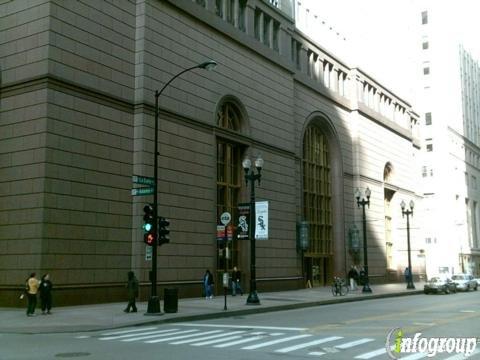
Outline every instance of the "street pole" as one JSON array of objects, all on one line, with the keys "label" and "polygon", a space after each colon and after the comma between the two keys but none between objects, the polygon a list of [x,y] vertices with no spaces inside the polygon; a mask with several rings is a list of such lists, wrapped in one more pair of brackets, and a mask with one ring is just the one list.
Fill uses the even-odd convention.
[{"label": "street pole", "polygon": [[158,196],[157,192],[158,186],[158,115],[158,99],[161,93],[157,90],[155,93],[155,108],[154,141],[154,181],[153,188],[154,202],[153,207],[154,227],[153,234],[154,236],[152,246],[152,269],[150,273],[151,287],[151,295],[148,302],[146,315],[161,315],[160,300],[157,294],[157,290],[156,286],[157,282],[157,263],[158,229]]},{"label": "street pole", "polygon": [[256,225],[255,218],[255,176],[252,169],[250,176],[249,176],[251,188],[250,197],[250,223],[251,253],[251,271],[250,290],[249,295],[247,299],[247,304],[260,304],[260,303],[256,289],[256,248],[255,229]]},{"label": "street pole", "polygon": [[256,225],[255,202],[255,180],[260,183],[261,175],[261,171],[263,164],[263,159],[259,157],[255,161],[255,166],[257,169],[257,174],[255,174],[253,169],[250,169],[251,165],[251,161],[247,158],[243,160],[242,164],[244,168],[246,183],[250,182],[251,189],[250,194],[250,210],[249,231],[251,247],[250,248],[250,276],[251,274],[250,283],[250,291],[246,303],[248,305],[260,305],[260,301],[256,289],[256,248],[255,229]]},{"label": "street pole", "polygon": [[413,212],[414,204],[412,200],[410,203],[410,210],[405,210],[405,203],[403,200],[401,203],[402,212],[402,216],[407,216],[407,242],[408,264],[408,272],[409,272],[407,280],[407,289],[415,289],[415,286],[413,282],[413,275],[411,263],[411,257],[410,236],[410,228],[409,219],[410,215],[413,216]]},{"label": "street pole", "polygon": [[227,260],[227,242],[228,238],[227,231],[228,223],[226,226],[225,224],[224,241],[224,272],[223,279],[221,279],[225,282],[225,277],[227,276],[227,282],[222,285],[224,285],[224,310],[227,310],[227,300],[228,282],[228,278],[227,273],[228,269]]},{"label": "street pole", "polygon": [[153,233],[154,237],[152,247],[152,256],[151,285],[151,295],[148,301],[147,312],[145,315],[161,315],[160,305],[160,301],[157,295],[157,263],[158,229],[158,158],[159,154],[158,149],[159,111],[158,107],[159,97],[168,85],[175,79],[184,73],[197,68],[207,69],[208,70],[213,69],[216,65],[216,61],[211,60],[186,69],[173,76],[160,90],[155,91],[155,97],[154,142],[154,182],[153,186],[154,198],[153,208],[154,224],[154,229]]},{"label": "street pole", "polygon": [[367,245],[367,241],[366,216],[365,206],[370,204],[370,196],[371,192],[368,187],[365,192],[366,198],[362,198],[362,200],[360,200],[361,195],[359,190],[357,189],[356,195],[357,201],[357,205],[358,207],[362,206],[363,212],[363,244],[364,262],[365,282],[361,293],[372,293],[369,283],[368,259]]}]

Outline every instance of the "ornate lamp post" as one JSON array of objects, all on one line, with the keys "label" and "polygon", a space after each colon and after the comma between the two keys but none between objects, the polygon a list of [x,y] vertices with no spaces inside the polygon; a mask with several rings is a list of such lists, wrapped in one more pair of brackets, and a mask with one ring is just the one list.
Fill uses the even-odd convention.
[{"label": "ornate lamp post", "polygon": [[365,191],[366,200],[363,196],[359,189],[357,188],[355,195],[357,202],[358,207],[362,206],[363,212],[363,242],[364,264],[364,268],[365,274],[364,285],[362,291],[364,293],[372,293],[369,283],[368,261],[367,246],[366,215],[365,208],[366,204],[369,207],[370,202],[371,190],[367,187]]},{"label": "ornate lamp post", "polygon": [[260,301],[257,294],[256,287],[256,270],[255,235],[256,220],[255,209],[255,180],[260,184],[261,178],[261,171],[264,161],[259,155],[255,160],[255,166],[257,170],[256,174],[251,167],[252,164],[250,158],[245,158],[242,163],[245,173],[245,177],[246,185],[250,181],[251,190],[250,193],[250,209],[249,232],[251,245],[250,276],[251,274],[250,283],[250,292],[246,302],[247,305],[260,305]]},{"label": "ornate lamp post", "polygon": [[[160,90],[155,92],[155,118],[154,141],[154,176],[153,193],[154,197],[153,208],[153,215],[155,220],[155,224],[157,224],[158,214],[158,155],[159,155],[158,148],[158,119],[159,115],[158,102],[159,97],[166,88],[172,81],[186,72],[199,68],[209,70],[213,69],[218,64],[214,61],[210,60],[188,68],[180,72],[171,78]],[[160,308],[160,303],[156,288],[157,282],[157,256],[158,234],[158,226],[154,226],[154,241],[152,245],[152,259],[151,282],[151,297],[149,298],[146,316],[147,315],[157,315],[161,313]]]},{"label": "ornate lamp post", "polygon": [[409,204],[410,207],[410,211],[409,209],[405,209],[406,205],[406,203],[402,200],[401,204],[402,213],[402,217],[407,216],[407,238],[408,260],[408,270],[407,285],[407,289],[415,289],[415,287],[413,281],[413,276],[411,262],[411,258],[410,237],[410,232],[409,217],[413,215],[414,203],[412,199]]}]

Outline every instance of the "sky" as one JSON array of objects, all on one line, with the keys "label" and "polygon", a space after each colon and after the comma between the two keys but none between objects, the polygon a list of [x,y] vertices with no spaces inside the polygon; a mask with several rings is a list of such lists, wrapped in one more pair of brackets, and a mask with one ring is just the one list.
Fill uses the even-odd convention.
[{"label": "sky", "polygon": [[[344,54],[343,49],[332,49],[334,42],[325,41],[329,34],[338,39],[347,39],[342,43],[347,46],[347,51],[350,55],[348,65],[357,66],[381,82],[387,88],[394,89],[397,94],[404,97],[410,97],[413,91],[409,83],[410,77],[415,75],[415,64],[414,55],[420,45],[419,37],[414,32],[420,24],[421,5],[425,0],[337,0],[333,1],[317,0],[302,0],[302,7],[310,9],[310,14],[316,14],[318,19],[325,22],[318,34],[318,40],[325,43],[326,48],[336,54]],[[480,13],[480,0],[426,0],[441,4],[450,16],[450,22],[446,25],[451,33],[458,37],[475,58],[480,59],[480,23],[477,19]]]}]

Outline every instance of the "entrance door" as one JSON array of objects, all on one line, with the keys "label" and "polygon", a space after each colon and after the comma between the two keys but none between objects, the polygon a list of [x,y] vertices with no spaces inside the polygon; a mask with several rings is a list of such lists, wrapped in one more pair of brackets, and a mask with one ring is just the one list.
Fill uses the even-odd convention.
[{"label": "entrance door", "polygon": [[324,286],[328,285],[330,281],[329,280],[331,277],[331,266],[332,262],[331,259],[327,258],[320,257],[316,258],[310,257],[305,257],[305,265],[306,277],[310,282],[313,287]]}]

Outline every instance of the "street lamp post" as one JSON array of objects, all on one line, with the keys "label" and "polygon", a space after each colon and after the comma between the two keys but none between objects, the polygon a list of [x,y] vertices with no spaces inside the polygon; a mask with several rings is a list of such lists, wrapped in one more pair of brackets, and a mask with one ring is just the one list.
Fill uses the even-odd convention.
[{"label": "street lamp post", "polygon": [[362,291],[364,293],[372,293],[369,283],[368,259],[367,248],[366,214],[365,209],[366,204],[369,208],[370,202],[371,190],[367,187],[365,191],[366,200],[362,195],[359,189],[357,188],[355,196],[357,200],[357,205],[358,207],[362,206],[363,212],[363,242],[364,264],[364,268],[365,274],[364,285]]},{"label": "street lamp post", "polygon": [[402,213],[402,217],[407,216],[407,240],[408,262],[408,270],[407,285],[407,289],[415,289],[415,287],[413,281],[413,276],[411,262],[411,258],[410,237],[410,230],[409,217],[413,215],[414,203],[412,199],[409,204],[410,208],[410,211],[409,209],[405,209],[406,205],[406,203],[402,200],[401,204]]},{"label": "street lamp post", "polygon": [[259,155],[255,160],[255,166],[257,170],[256,175],[253,169],[251,169],[251,161],[249,158],[245,158],[242,163],[245,173],[245,179],[247,186],[249,181],[251,186],[250,197],[250,209],[249,232],[251,246],[250,275],[251,275],[250,282],[250,291],[246,303],[248,305],[260,305],[260,301],[257,294],[256,287],[256,259],[255,228],[256,224],[255,217],[255,180],[260,184],[261,178],[261,170],[263,166],[263,160]]},{"label": "street lamp post", "polygon": [[171,78],[160,90],[155,92],[155,112],[154,145],[154,176],[153,193],[154,197],[153,208],[153,214],[156,226],[154,226],[154,240],[152,246],[152,257],[151,284],[151,297],[149,298],[146,316],[147,315],[156,315],[161,314],[159,297],[157,295],[157,291],[156,287],[157,281],[157,256],[158,234],[158,154],[159,156],[158,147],[158,121],[159,113],[158,104],[160,95],[172,81],[186,72],[199,68],[202,69],[211,70],[218,64],[214,61],[210,60],[188,68],[180,72]]}]

